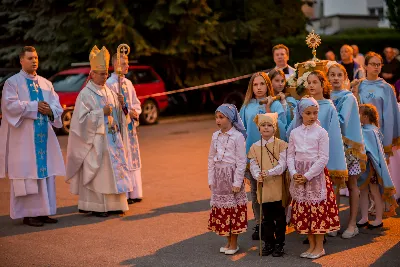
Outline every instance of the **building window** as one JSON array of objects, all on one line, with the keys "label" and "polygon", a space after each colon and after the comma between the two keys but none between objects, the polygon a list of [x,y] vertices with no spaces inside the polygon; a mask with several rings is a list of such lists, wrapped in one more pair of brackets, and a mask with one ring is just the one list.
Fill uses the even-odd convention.
[{"label": "building window", "polygon": [[371,16],[375,16],[375,8],[369,8],[369,15]]}]

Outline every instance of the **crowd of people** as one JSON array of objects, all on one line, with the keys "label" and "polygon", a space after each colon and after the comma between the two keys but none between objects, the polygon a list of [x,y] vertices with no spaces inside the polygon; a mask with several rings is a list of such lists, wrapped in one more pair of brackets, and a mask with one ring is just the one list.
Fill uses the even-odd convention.
[{"label": "crowd of people", "polygon": [[[364,69],[365,58],[363,54],[359,52],[359,49],[357,45],[343,45],[340,50],[340,60],[337,60],[335,54],[333,50],[328,50],[325,54],[326,60],[335,61],[341,64],[345,67],[349,77],[350,82],[355,79],[359,79],[365,77],[365,67]],[[400,102],[400,60],[399,49],[391,47],[386,47],[383,52],[383,62],[381,70],[379,77],[383,78],[386,82],[394,86],[397,101]]]},{"label": "crowd of people", "polygon": [[[282,44],[274,47],[272,51],[276,67],[266,72],[258,72],[251,77],[243,105],[239,110],[232,104],[222,104],[215,112],[216,123],[220,129],[213,134],[208,159],[208,182],[211,192],[211,211],[207,228],[221,236],[227,237],[227,243],[219,249],[222,254],[233,255],[239,250],[238,235],[247,231],[247,218],[245,186],[246,180],[250,186],[252,207],[256,223],[252,236],[253,240],[261,239],[264,243],[261,254],[267,256],[281,257],[284,253],[286,227],[291,224],[297,232],[308,236],[304,243],[309,243],[309,249],[299,256],[303,258],[316,259],[326,254],[324,247],[325,235],[336,237],[340,229],[338,208],[341,200],[340,188],[348,188],[349,194],[350,216],[341,234],[341,238],[348,239],[358,236],[360,227],[371,229],[382,228],[384,217],[396,215],[397,201],[400,195],[395,189],[400,187],[400,171],[397,166],[400,160],[400,113],[393,86],[379,76],[389,79],[397,76],[383,72],[384,61],[378,53],[370,52],[356,62],[353,53],[355,49],[348,45],[341,47],[342,61],[309,61],[297,65],[296,70],[288,65],[289,49]],[[289,82],[302,65],[305,69],[322,63],[324,68],[310,70],[301,77],[304,81],[298,80],[297,85],[304,83],[305,92],[299,100],[288,94]],[[362,218],[357,221],[357,215],[360,208]],[[374,218],[370,221],[369,214],[374,212]]]},{"label": "crowd of people", "polygon": [[79,195],[78,208],[80,213],[91,213],[98,217],[107,217],[111,214],[121,214],[129,209],[128,205],[141,201],[143,196],[142,189],[140,152],[136,129],[141,111],[141,106],[132,83],[124,77],[128,70],[128,57],[124,54],[114,55],[112,61],[115,70],[121,70],[108,76],[110,54],[104,46],[101,50],[94,46],[89,55],[91,71],[87,82],[77,98],[72,118],[67,150],[67,165],[65,166],[59,143],[52,127],[60,128],[63,109],[51,82],[36,73],[39,61],[36,49],[31,46],[25,46],[20,53],[21,71],[8,79],[4,85],[1,104],[3,117],[3,122],[0,129],[0,178],[8,177],[10,181],[10,218],[15,219],[23,218],[23,223],[35,227],[41,227],[47,223],[58,223],[57,219],[48,217],[56,214],[56,201],[55,176],[64,176],[69,184],[71,193]]},{"label": "crowd of people", "polygon": [[[243,105],[239,112],[235,105],[223,104],[215,112],[216,125],[221,129],[213,134],[208,159],[208,182],[211,192],[211,211],[207,229],[227,238],[227,244],[220,248],[220,252],[231,256],[239,250],[238,235],[247,231],[247,196],[245,190],[245,180],[250,185],[252,207],[256,223],[252,239],[262,239],[265,243],[261,255],[283,256],[284,252],[286,226],[290,223],[301,234],[307,235],[308,250],[299,256],[314,259],[325,255],[324,243],[325,235],[337,236],[340,229],[338,208],[341,200],[340,189],[347,188],[349,192],[350,216],[341,237],[347,240],[359,234],[359,227],[378,228],[383,227],[383,217],[394,215],[399,195],[395,189],[400,187],[399,153],[400,141],[400,115],[394,88],[390,83],[397,83],[397,66],[393,65],[384,72],[385,61],[378,53],[370,52],[362,56],[355,47],[344,45],[341,49],[341,62],[328,61],[322,70],[311,70],[303,79],[306,95],[299,99],[288,93],[288,82],[299,70],[288,65],[289,49],[283,45],[276,45],[272,51],[276,67],[266,72],[257,72],[250,79]],[[0,178],[8,177],[10,181],[10,215],[12,219],[23,218],[23,224],[40,227],[47,223],[57,223],[57,219],[48,217],[56,213],[55,176],[65,176],[71,192],[79,196],[78,205],[79,212],[92,214],[98,217],[106,217],[112,214],[121,214],[129,209],[128,205],[142,200],[141,162],[138,138],[136,130],[141,107],[132,83],[124,77],[128,70],[128,59],[126,55],[115,54],[111,60],[116,72],[108,75],[110,55],[107,49],[94,46],[89,55],[91,71],[85,86],[79,93],[72,118],[68,140],[66,168],[53,127],[61,127],[62,108],[51,82],[36,74],[39,62],[35,47],[25,46],[20,53],[21,71],[5,82],[1,103],[3,120],[0,130]],[[391,48],[385,52],[387,62],[394,62]],[[368,220],[372,203],[375,214],[374,220]],[[361,220],[356,220],[360,208]]]}]

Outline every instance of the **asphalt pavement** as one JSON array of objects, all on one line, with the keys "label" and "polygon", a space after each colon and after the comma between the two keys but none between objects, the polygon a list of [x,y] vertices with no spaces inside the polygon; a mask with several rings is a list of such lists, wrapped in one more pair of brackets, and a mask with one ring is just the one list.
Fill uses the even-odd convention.
[{"label": "asphalt pavement", "polygon": [[[0,179],[0,266],[177,266],[335,266],[400,266],[400,220],[398,216],[384,220],[384,228],[380,230],[361,229],[359,235],[349,240],[329,237],[325,248],[328,255],[316,260],[302,259],[298,256],[308,248],[302,244],[303,237],[294,232],[292,228],[288,228],[284,258],[258,257],[258,241],[250,240],[254,224],[250,202],[248,206],[249,231],[239,237],[240,252],[232,257],[219,253],[219,247],[224,244],[225,239],[207,231],[210,193],[207,184],[207,158],[212,133],[217,130],[211,114],[202,116],[170,118],[152,126],[141,126],[139,130],[143,167],[143,182],[144,198],[141,203],[130,205],[130,209],[125,215],[100,218],[78,213],[77,206],[77,196],[71,195],[63,177],[57,177],[57,199],[59,223],[38,228],[30,227],[22,224],[22,220],[11,220],[9,216],[9,180]],[[347,198],[344,198],[340,214],[343,227],[348,216]],[[64,156],[66,152],[67,136],[58,136]]]}]

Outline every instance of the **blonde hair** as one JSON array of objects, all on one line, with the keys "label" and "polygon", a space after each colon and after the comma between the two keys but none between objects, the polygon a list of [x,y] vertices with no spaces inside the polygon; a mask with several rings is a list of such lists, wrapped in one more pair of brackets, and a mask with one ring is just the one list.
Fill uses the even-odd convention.
[{"label": "blonde hair", "polygon": [[343,72],[345,79],[343,83],[345,84],[350,82],[348,76],[347,72],[345,68],[342,64],[336,63],[332,64],[328,69],[327,74],[328,81],[329,83],[329,72],[330,72],[332,68],[338,68]]},{"label": "blonde hair", "polygon": [[249,82],[248,89],[247,89],[243,105],[244,106],[248,105],[251,100],[251,99],[255,98],[255,96],[253,90],[253,83],[255,78],[259,76],[261,76],[264,80],[266,84],[267,88],[266,96],[274,96],[274,92],[273,90],[271,81],[268,76],[265,72],[258,72],[254,74],[253,74]]},{"label": "blonde hair", "polygon": [[379,127],[379,117],[378,112],[375,106],[371,104],[362,104],[359,106],[360,114],[361,115],[366,115],[368,118],[371,124],[373,124],[377,127]]}]

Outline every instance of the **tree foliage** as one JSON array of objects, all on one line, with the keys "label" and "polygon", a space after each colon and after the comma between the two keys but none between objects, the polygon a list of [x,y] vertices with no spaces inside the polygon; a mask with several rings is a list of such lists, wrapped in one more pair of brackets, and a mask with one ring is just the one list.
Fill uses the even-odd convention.
[{"label": "tree foliage", "polygon": [[391,24],[395,29],[400,30],[400,0],[386,0],[386,2],[388,9],[387,15],[389,20]]},{"label": "tree foliage", "polygon": [[272,64],[271,57],[272,40],[278,37],[285,37],[304,33],[305,19],[302,13],[300,0],[171,0],[137,0],[133,1],[113,0],[32,0],[2,0],[1,4],[0,21],[2,25],[0,60],[7,65],[18,66],[18,52],[22,45],[34,45],[40,53],[41,69],[57,71],[68,67],[71,62],[88,61],[89,50],[95,45],[106,47],[113,54],[120,43],[128,43],[131,47],[131,58],[138,59],[144,63],[153,65],[172,86],[185,86],[209,82],[266,68]]}]

